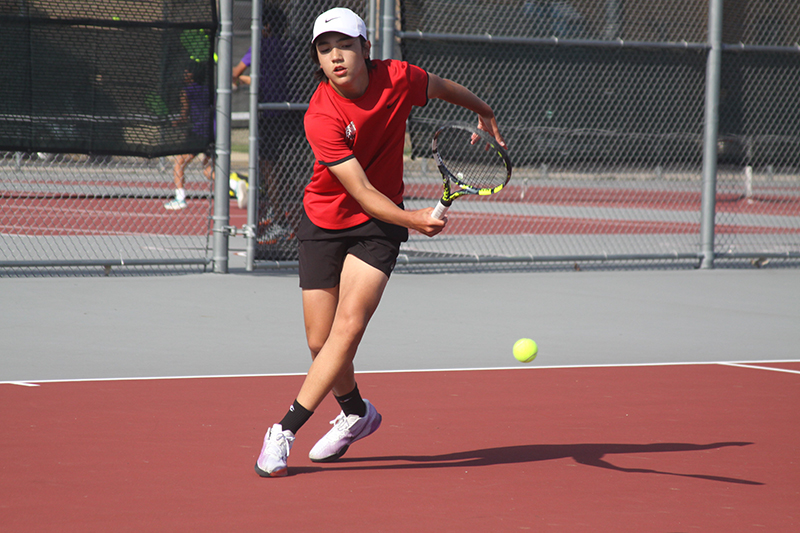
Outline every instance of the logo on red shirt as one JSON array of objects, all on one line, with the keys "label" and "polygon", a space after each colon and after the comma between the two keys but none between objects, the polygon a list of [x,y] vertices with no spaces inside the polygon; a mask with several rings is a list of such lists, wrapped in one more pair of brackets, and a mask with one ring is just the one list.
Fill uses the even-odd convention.
[{"label": "logo on red shirt", "polygon": [[345,130],[345,135],[346,139],[350,141],[354,140],[356,132],[356,128],[355,124],[351,121],[348,125]]},{"label": "logo on red shirt", "polygon": [[352,150],[353,146],[356,133],[356,128],[355,124],[351,121],[348,125],[345,130],[345,137],[349,148]]}]

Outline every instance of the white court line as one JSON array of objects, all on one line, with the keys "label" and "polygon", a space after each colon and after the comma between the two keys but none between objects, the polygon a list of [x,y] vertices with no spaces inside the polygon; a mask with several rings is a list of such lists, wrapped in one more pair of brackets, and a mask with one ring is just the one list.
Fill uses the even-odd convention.
[{"label": "white court line", "polygon": [[[582,369],[587,368],[619,368],[716,365],[736,366],[794,373],[800,373],[799,371],[753,366],[759,364],[782,363],[800,363],[800,359],[796,360],[783,360],[728,361],[686,362],[637,363],[538,366],[534,364],[520,364],[519,366],[505,367],[449,368],[425,369],[377,370],[356,371],[356,374],[390,374],[413,373],[453,372],[512,370]],[[128,381],[184,380],[195,379],[212,379],[280,377],[305,376],[306,372],[297,373],[247,374],[193,375],[167,376],[133,377],[56,379],[48,380],[0,381],[0,385],[6,384],[35,387],[41,384],[56,383],[103,382]]]},{"label": "white court line", "polygon": [[796,374],[800,374],[800,370],[794,370],[778,368],[761,366],[754,364],[730,363],[718,363],[722,365],[742,368],[766,370],[769,371],[789,373]]}]

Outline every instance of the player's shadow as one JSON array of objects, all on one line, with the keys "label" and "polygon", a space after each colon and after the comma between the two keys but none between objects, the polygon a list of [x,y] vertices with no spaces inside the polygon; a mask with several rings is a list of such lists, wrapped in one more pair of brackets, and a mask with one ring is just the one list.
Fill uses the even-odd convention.
[{"label": "player's shadow", "polygon": [[[751,442],[721,442],[708,444],[670,443],[636,444],[596,444],[592,443],[552,445],[540,444],[490,448],[439,455],[418,455],[371,457],[344,457],[336,463],[320,467],[295,467],[290,470],[294,473],[307,473],[325,470],[384,469],[389,470],[423,468],[464,468],[544,461],[571,458],[579,464],[629,473],[660,474],[701,479],[720,482],[753,485],[764,485],[759,482],[727,477],[699,474],[689,474],[648,469],[620,467],[609,462],[606,456],[613,455],[673,452],[695,452],[735,446],[748,446]],[[359,465],[359,463],[371,463],[368,465]]]}]

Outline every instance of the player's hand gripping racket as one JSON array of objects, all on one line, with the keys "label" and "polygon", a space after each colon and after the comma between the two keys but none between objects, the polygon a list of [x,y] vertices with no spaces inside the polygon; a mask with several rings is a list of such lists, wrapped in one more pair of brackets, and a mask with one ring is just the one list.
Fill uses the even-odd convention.
[{"label": "player's hand gripping racket", "polygon": [[442,219],[453,200],[463,195],[490,195],[501,191],[511,177],[512,167],[510,160],[505,150],[491,134],[462,123],[450,123],[440,128],[435,134],[432,141],[432,151],[443,178],[444,191],[442,197],[432,213],[433,218]]}]

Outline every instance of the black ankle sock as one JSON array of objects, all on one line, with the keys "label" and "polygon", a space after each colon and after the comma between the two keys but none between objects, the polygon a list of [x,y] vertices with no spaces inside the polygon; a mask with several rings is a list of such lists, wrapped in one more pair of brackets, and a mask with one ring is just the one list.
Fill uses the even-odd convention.
[{"label": "black ankle sock", "polygon": [[283,430],[288,430],[295,434],[299,431],[299,430],[309,419],[313,413],[305,408],[295,400],[289,410],[280,423]]},{"label": "black ankle sock", "polygon": [[336,396],[335,397],[346,417],[353,414],[363,418],[366,414],[367,408],[361,396],[357,385],[353,391],[340,397]]}]

